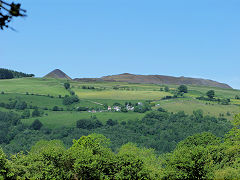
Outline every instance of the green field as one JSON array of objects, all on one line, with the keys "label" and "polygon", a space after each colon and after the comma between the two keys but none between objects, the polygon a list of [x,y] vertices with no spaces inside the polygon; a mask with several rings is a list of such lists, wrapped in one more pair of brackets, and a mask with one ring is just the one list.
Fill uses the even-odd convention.
[{"label": "green field", "polygon": [[26,92],[35,94],[44,95],[48,95],[48,94],[53,96],[64,95],[68,94],[68,92],[64,90],[63,83],[66,81],[64,80],[53,79],[35,78],[21,78],[19,79],[1,80],[0,83],[0,92],[3,91],[9,93],[14,93],[25,94]]},{"label": "green field", "polygon": [[79,98],[88,99],[103,99],[122,100],[157,100],[162,98],[168,95],[172,95],[169,93],[157,91],[132,91],[114,90],[97,91],[91,90],[83,90],[81,91],[76,91],[76,95],[77,94]]},{"label": "green field", "polygon": [[[39,119],[46,127],[51,128],[71,127],[75,127],[76,125],[76,121],[82,119],[89,119],[93,116],[96,116],[98,120],[105,124],[108,119],[116,120],[119,122],[140,119],[145,115],[143,114],[131,112],[130,113],[112,112],[93,113],[83,112],[57,112],[47,111],[44,113],[49,115],[43,115],[42,117],[38,117],[37,119]],[[29,119],[25,119],[21,121],[24,122],[24,123],[30,125],[36,118],[31,118]]]},{"label": "green field", "polygon": [[[222,105],[215,103],[211,102],[210,104],[206,104],[206,103],[207,102],[194,99],[187,98],[189,99],[181,99],[167,100],[158,102],[156,102],[160,104],[161,108],[162,107],[170,112],[174,112],[183,111],[187,113],[188,114],[192,114],[194,110],[198,110],[199,109],[203,110],[204,114],[218,117],[220,113],[223,114],[224,114],[225,118],[231,120],[234,114],[240,113],[240,106],[232,105]],[[228,112],[229,114],[230,112],[231,116],[227,115]]]},{"label": "green field", "polygon": [[[125,102],[130,102],[134,104],[138,102],[144,102],[150,100],[154,102],[157,106],[153,107],[153,111],[161,107],[171,112],[185,111],[188,114],[192,114],[193,110],[202,109],[206,115],[213,115],[217,117],[221,114],[224,114],[224,117],[230,120],[232,119],[233,115],[240,112],[240,100],[234,99],[236,95],[240,95],[240,91],[232,89],[224,89],[211,87],[195,86],[188,86],[189,93],[185,94],[184,98],[180,98],[167,100],[160,100],[164,97],[173,95],[169,92],[159,91],[165,85],[143,84],[136,84],[121,82],[81,82],[71,81],[71,88],[76,94],[80,98],[80,102],[69,106],[66,106],[62,104],[63,99],[58,97],[60,94],[62,97],[70,93],[65,89],[63,85],[66,80],[35,78],[20,78],[22,79],[0,80],[0,92],[4,91],[4,94],[0,94],[0,102],[8,103],[11,99],[25,101],[28,105],[37,106],[43,111],[45,115],[38,118],[45,125],[52,128],[67,126],[75,126],[77,120],[91,117],[92,113],[84,112],[68,111],[69,108],[83,107],[94,108],[103,108],[103,105],[111,106],[115,103],[125,104]],[[104,122],[110,118],[119,121],[125,121],[142,118],[145,114],[129,112],[128,113],[106,112],[99,112],[95,114],[100,121]],[[217,98],[231,98],[231,105],[221,105],[217,103],[197,100],[196,97],[203,96],[211,89],[215,91]],[[58,106],[64,110],[55,112],[51,111],[54,106]],[[32,118],[22,120],[24,123],[29,124],[36,118]],[[169,85],[170,90],[176,90],[178,86],[176,85]],[[96,89],[82,89],[82,86],[93,87]],[[14,110],[20,114],[23,112]],[[2,112],[7,109],[1,108]],[[27,91],[29,95],[25,95]],[[47,108],[48,110],[43,110]]]}]

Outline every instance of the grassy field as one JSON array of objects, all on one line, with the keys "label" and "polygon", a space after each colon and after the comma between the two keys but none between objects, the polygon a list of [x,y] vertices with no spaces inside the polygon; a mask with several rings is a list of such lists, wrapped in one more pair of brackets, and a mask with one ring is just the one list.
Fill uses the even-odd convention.
[{"label": "grassy field", "polygon": [[158,100],[168,95],[172,95],[170,93],[158,91],[137,91],[111,90],[98,91],[94,90],[79,90],[81,91],[76,90],[75,91],[79,98],[86,99],[103,99],[122,100]]},{"label": "grassy field", "polygon": [[25,119],[21,121],[24,123],[30,125],[35,119],[39,119],[43,124],[44,125],[49,128],[50,128],[71,127],[76,126],[76,121],[82,119],[87,118],[91,118],[91,116],[95,116],[103,123],[107,123],[105,122],[109,119],[117,120],[118,122],[131,120],[140,119],[146,114],[135,113],[133,112],[127,113],[115,112],[117,113],[111,112],[94,113],[82,112],[74,112],[76,111],[70,112],[57,112],[47,111],[44,113],[49,115],[45,115],[41,117],[35,118]]},{"label": "grassy field", "polygon": [[[77,107],[102,108],[103,104],[112,105],[117,102],[123,105],[127,102],[137,103],[138,102],[143,102],[147,100],[151,100],[165,109],[171,112],[185,111],[188,114],[192,114],[193,110],[202,109],[206,115],[212,115],[218,117],[220,113],[230,120],[232,119],[233,115],[240,112],[240,100],[234,99],[236,95],[240,95],[240,91],[232,89],[224,89],[211,87],[195,86],[188,86],[189,92],[182,98],[166,100],[162,100],[160,99],[166,96],[170,96],[173,94],[159,90],[164,87],[164,85],[144,84],[137,84],[121,82],[80,82],[70,81],[72,89],[80,99],[80,102],[69,106],[64,106],[61,98],[58,98],[59,95],[64,96],[70,93],[63,87],[65,80],[34,78],[20,78],[22,79],[0,80],[0,92],[4,91],[4,94],[0,94],[0,102],[9,102],[9,99],[18,99],[27,102],[28,105],[37,106],[43,111],[44,108],[52,109],[55,105],[66,110],[64,111],[56,112],[45,110],[43,114],[49,114],[38,118],[48,127],[53,128],[65,126],[75,126],[76,121],[82,118],[87,118],[91,117],[92,113],[71,111],[66,111],[69,108]],[[119,121],[125,121],[138,118],[142,118],[144,114],[130,112],[128,113],[123,113],[105,112],[103,113],[95,113],[98,119],[104,122],[110,118]],[[231,98],[231,105],[222,105],[212,102],[196,100],[196,97],[203,96],[211,89],[215,91],[217,98]],[[29,124],[33,122],[36,118],[22,120],[24,123]],[[176,90],[178,86],[176,85],[167,85],[172,90]],[[93,87],[96,89],[82,89],[82,86]],[[7,111],[6,109],[0,108],[1,111]],[[30,95],[25,95],[27,91]],[[153,108],[157,109],[159,106]],[[20,111],[16,113],[23,113]]]},{"label": "grassy field", "polygon": [[35,94],[44,95],[49,95],[47,94],[54,96],[62,95],[63,96],[69,93],[64,89],[63,84],[66,81],[64,80],[49,79],[35,78],[20,78],[20,79],[0,80],[0,92],[5,91],[3,92],[9,93],[13,93],[26,94],[26,92]]},{"label": "grassy field", "polygon": [[[188,114],[192,114],[194,110],[200,109],[203,110],[203,111],[205,115],[209,115],[219,117],[219,113],[224,114],[224,117],[230,120],[231,120],[234,114],[240,113],[240,106],[232,105],[222,105],[215,103],[206,104],[206,102],[204,101],[197,100],[188,98],[180,99],[181,98],[178,99],[166,100],[158,102],[155,102],[160,104],[160,107],[162,107],[170,112],[174,112],[182,111],[186,112]],[[230,113],[231,115],[232,116],[228,116],[227,113]]]}]

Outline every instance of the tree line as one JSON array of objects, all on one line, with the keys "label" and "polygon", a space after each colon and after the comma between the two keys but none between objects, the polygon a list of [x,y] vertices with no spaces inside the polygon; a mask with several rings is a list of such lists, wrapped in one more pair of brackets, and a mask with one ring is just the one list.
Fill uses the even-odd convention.
[{"label": "tree line", "polygon": [[15,78],[30,77],[34,77],[34,74],[28,74],[21,72],[11,70],[2,68],[0,68],[0,79],[11,79]]}]

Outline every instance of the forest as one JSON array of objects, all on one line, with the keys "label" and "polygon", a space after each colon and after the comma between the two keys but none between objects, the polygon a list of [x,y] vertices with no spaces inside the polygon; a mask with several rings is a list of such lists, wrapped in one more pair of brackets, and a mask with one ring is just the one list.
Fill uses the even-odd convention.
[{"label": "forest", "polygon": [[29,74],[25,73],[12,70],[1,68],[0,69],[0,79],[11,79],[15,78],[30,77],[34,77],[34,74]]},{"label": "forest", "polygon": [[[72,146],[72,139],[78,139],[84,135],[88,135],[93,133],[102,134],[111,140],[110,146],[113,151],[117,151],[121,146],[129,142],[135,143],[142,147],[153,148],[159,154],[169,152],[173,150],[179,142],[191,135],[204,132],[210,132],[219,137],[221,137],[231,129],[232,127],[231,123],[222,117],[217,118],[209,116],[204,116],[202,110],[197,110],[193,112],[193,115],[188,115],[183,112],[171,113],[159,107],[158,111],[152,111],[146,114],[142,119],[118,122],[118,121],[110,119],[103,123],[96,118],[96,115],[89,119],[81,119],[77,121],[75,127],[64,127],[52,129],[46,127],[37,119],[30,125],[23,124],[20,120],[21,116],[12,112],[0,112],[0,126],[2,130],[0,136],[1,142],[0,140],[1,145],[6,153],[16,153],[22,151],[27,152],[33,144],[34,145],[38,140],[44,139],[48,140],[59,139],[68,147]],[[32,112],[33,116],[38,116],[38,111],[36,109]]]},{"label": "forest", "polygon": [[[140,147],[133,143],[128,143],[123,145],[114,152],[110,147],[111,141],[103,135],[94,133],[74,140],[72,145],[68,148],[59,140],[42,140],[33,145],[27,153],[21,152],[8,156],[0,149],[0,174],[3,179],[15,179],[19,178],[26,179],[115,179],[240,179],[240,152],[239,148],[240,142],[240,115],[238,115],[233,122],[232,128],[222,137],[218,137],[210,132],[199,133],[188,137],[178,143],[173,151],[159,155],[151,148],[146,148]],[[1,113],[1,116],[8,118],[8,125],[14,126],[18,124],[16,117],[8,114]],[[146,118],[151,118],[158,122],[162,114],[158,113],[156,114],[149,114]],[[202,119],[197,120],[202,121]]]}]

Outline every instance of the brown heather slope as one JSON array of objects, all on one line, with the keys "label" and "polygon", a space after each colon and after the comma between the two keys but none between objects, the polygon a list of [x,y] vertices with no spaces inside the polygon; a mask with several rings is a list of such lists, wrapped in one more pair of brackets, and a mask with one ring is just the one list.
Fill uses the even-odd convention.
[{"label": "brown heather slope", "polygon": [[135,83],[154,84],[166,84],[183,85],[181,84],[188,85],[195,85],[206,86],[215,87],[233,89],[229,85],[211,80],[195,78],[183,77],[177,77],[158,75],[136,75],[127,73],[123,73],[125,74],[106,76],[102,77],[101,79],[105,81],[113,81],[124,82]]},{"label": "brown heather slope", "polygon": [[53,78],[60,79],[64,79],[73,80],[71,78],[62,71],[60,69],[56,69],[54,70],[46,75],[46,76],[43,77],[46,78]]}]

